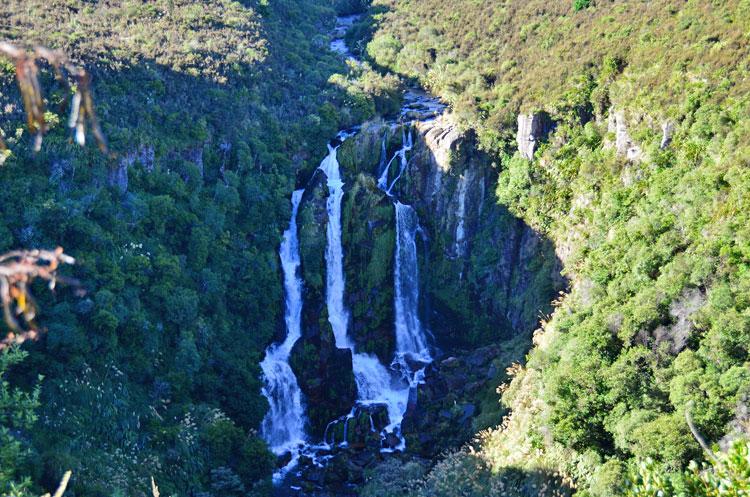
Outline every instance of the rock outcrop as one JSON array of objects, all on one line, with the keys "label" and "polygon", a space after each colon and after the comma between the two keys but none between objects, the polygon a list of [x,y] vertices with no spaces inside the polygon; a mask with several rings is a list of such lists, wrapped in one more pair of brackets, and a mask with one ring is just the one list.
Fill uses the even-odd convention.
[{"label": "rock outcrop", "polygon": [[608,124],[608,132],[614,133],[615,137],[614,143],[609,143],[608,146],[614,146],[617,153],[631,161],[640,161],[642,158],[642,151],[639,145],[634,142],[630,136],[624,112],[611,109],[609,113]]},{"label": "rock outcrop", "polygon": [[662,136],[660,144],[660,149],[665,150],[671,143],[672,139],[675,129],[674,123],[670,121],[667,121],[662,124]]},{"label": "rock outcrop", "polygon": [[553,128],[553,123],[547,113],[541,112],[520,114],[517,119],[517,133],[516,138],[519,152],[521,156],[528,160],[532,160],[539,143],[546,138]]},{"label": "rock outcrop", "polygon": [[149,172],[153,171],[155,164],[155,153],[153,147],[149,146],[141,146],[136,150],[125,154],[114,166],[110,168],[108,176],[108,184],[118,189],[124,193],[128,190],[128,169],[138,163],[142,165]]},{"label": "rock outcrop", "polygon": [[324,173],[316,172],[305,191],[298,216],[298,222],[301,263],[301,273],[303,284],[302,336],[292,349],[290,363],[303,393],[307,400],[307,411],[309,423],[309,433],[316,437],[322,438],[325,428],[330,421],[348,413],[355,402],[357,394],[352,367],[351,351],[337,348],[328,317],[325,301],[325,249],[326,243],[325,228],[327,221],[326,202],[327,190]]},{"label": "rock outcrop", "polygon": [[[486,390],[504,368],[494,363],[499,342],[519,334],[527,337],[564,283],[552,245],[494,201],[498,172],[491,159],[478,150],[473,136],[462,134],[447,115],[436,119],[403,126],[381,122],[365,123],[355,136],[345,141],[337,153],[345,187],[342,209],[342,234],[347,307],[350,313],[349,334],[359,352],[375,353],[383,364],[392,363],[394,346],[394,299],[393,282],[395,239],[395,199],[416,209],[419,221],[417,248],[420,270],[420,317],[424,326],[433,333],[436,362],[428,368],[425,381],[410,398],[404,425],[408,447],[429,458],[442,448],[463,443],[475,427],[477,417],[495,416],[474,399],[479,395],[494,395]],[[324,175],[316,172],[306,184],[298,220],[304,290],[303,335],[293,349],[291,363],[301,388],[308,400],[309,433],[320,439],[326,432],[329,442],[346,442],[345,447],[335,446],[325,473],[303,462],[302,486],[319,484],[321,478],[340,482],[361,480],[364,469],[381,459],[380,448],[391,443],[379,439],[386,417],[381,406],[367,406],[350,413],[356,397],[349,352],[336,349],[325,306],[326,185]],[[393,196],[386,195],[376,182],[390,162],[387,183]],[[441,351],[451,350],[459,367],[454,367]],[[410,144],[403,163],[398,152]],[[446,445],[436,446],[437,439],[446,439]]]},{"label": "rock outcrop", "polygon": [[478,151],[473,137],[460,134],[447,115],[435,120],[417,124],[407,176],[399,182],[398,194],[402,201],[413,205],[417,208],[427,241],[423,264],[431,270],[424,275],[425,309],[429,316],[428,323],[440,343],[447,346],[460,346],[496,339],[504,333],[510,335],[534,329],[537,323],[539,310],[547,308],[555,293],[564,287],[564,282],[559,275],[560,267],[551,245],[495,201],[494,192],[498,173],[490,158]]}]

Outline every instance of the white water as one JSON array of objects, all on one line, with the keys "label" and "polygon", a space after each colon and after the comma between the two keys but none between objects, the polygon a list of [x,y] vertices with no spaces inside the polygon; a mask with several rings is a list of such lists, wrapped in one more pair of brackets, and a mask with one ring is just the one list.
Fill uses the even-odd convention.
[{"label": "white water", "polygon": [[341,178],[337,156],[337,147],[328,146],[329,153],[319,167],[326,175],[329,194],[326,204],[328,217],[326,234],[327,242],[325,257],[327,262],[326,269],[326,301],[328,312],[328,318],[334,333],[337,348],[353,349],[353,345],[349,339],[347,332],[349,318],[349,314],[344,304],[345,282],[343,271],[343,258],[341,222],[341,205],[344,192],[343,188],[344,184]]},{"label": "white water", "polygon": [[306,443],[304,406],[301,392],[295,376],[289,364],[289,358],[292,348],[301,335],[302,282],[297,274],[300,263],[299,245],[297,233],[297,213],[304,190],[296,190],[292,196],[292,213],[288,229],[284,232],[280,252],[284,278],[285,300],[285,320],[287,335],[283,342],[269,346],[264,359],[261,363],[265,385],[261,391],[268,400],[270,407],[262,423],[261,432],[273,452],[279,456],[290,451],[293,457],[288,465],[274,475],[277,479],[283,477],[284,473],[296,464],[301,448]]},{"label": "white water", "polygon": [[[386,407],[389,423],[380,434],[383,439],[390,433],[399,439],[398,445],[384,444],[383,451],[405,450],[405,441],[401,433],[401,424],[408,405],[410,394],[424,378],[424,366],[432,360],[424,330],[418,315],[419,293],[419,279],[416,236],[420,227],[416,210],[395,200],[396,236],[394,272],[394,294],[396,347],[394,360],[388,368],[376,356],[356,351],[356,345],[348,335],[349,313],[345,305],[345,283],[341,217],[344,186],[337,157],[337,147],[328,145],[328,153],[318,168],[326,174],[329,193],[326,203],[328,218],[326,233],[326,305],[337,348],[351,349],[353,369],[358,395],[357,406],[344,418],[344,440],[338,445],[346,445],[346,431],[357,407],[382,405]],[[290,351],[301,335],[302,283],[297,273],[300,265],[299,243],[297,236],[297,214],[304,190],[297,190],[292,196],[292,215],[280,249],[284,278],[287,335],[283,342],[270,346],[261,365],[265,383],[263,393],[269,401],[270,408],[262,424],[262,435],[276,455],[291,453],[291,461],[274,475],[277,481],[296,465],[301,454],[310,455],[317,465],[330,456],[317,457],[315,452],[328,447],[327,435],[321,445],[308,445],[304,428],[306,422],[302,394],[289,363]],[[412,134],[402,133],[402,147],[383,169],[379,185],[390,197],[393,188],[408,166],[406,154],[412,147]],[[388,186],[388,168],[397,156],[400,160],[400,171]],[[342,142],[351,135],[341,132],[338,137]]]},{"label": "white water", "polygon": [[[402,147],[387,164],[383,170],[379,179],[378,180],[378,187],[382,190],[384,190],[387,195],[392,196],[392,189],[405,171],[408,165],[408,162],[406,153],[412,149],[413,143],[411,128],[407,136],[406,131],[402,129]],[[398,157],[400,160],[400,168],[396,177],[389,186],[387,182],[391,164]]]},{"label": "white water", "polygon": [[337,149],[329,145],[329,154],[320,165],[320,169],[326,174],[329,191],[327,202],[328,221],[327,225],[326,270],[326,301],[329,321],[332,327],[337,347],[352,350],[353,371],[357,388],[359,405],[386,405],[390,423],[386,429],[391,431],[399,426],[407,405],[408,397],[408,384],[404,384],[397,378],[373,355],[356,352],[355,345],[348,336],[349,313],[344,304],[345,280],[343,269],[343,250],[341,238],[341,205],[344,192],[336,153]]},{"label": "white water", "polygon": [[397,355],[403,358],[408,357],[419,362],[428,362],[432,360],[424,331],[418,315],[419,301],[419,277],[417,253],[416,236],[419,227],[419,223],[416,211],[410,206],[395,201],[397,238],[396,245],[394,270],[396,347]]},{"label": "white water", "polygon": [[[347,334],[349,314],[344,304],[345,286],[341,232],[341,204],[344,193],[335,147],[329,146],[329,153],[319,167],[326,174],[329,191],[326,261],[327,308],[337,347],[351,349],[359,406],[386,405],[390,422],[381,434],[394,433],[401,442],[394,450],[402,450],[406,447],[400,429],[410,394],[424,378],[424,366],[413,372],[412,367],[432,361],[418,313],[419,288],[415,237],[419,227],[416,213],[411,207],[395,202],[397,231],[396,244],[396,261],[394,269],[396,354],[389,369],[374,356],[356,352],[355,345]],[[301,335],[302,283],[297,274],[300,264],[296,218],[303,191],[299,190],[292,195],[293,213],[280,250],[284,276],[287,336],[282,343],[270,346],[261,365],[265,384],[263,391],[271,406],[262,423],[262,435],[275,454],[292,453],[291,461],[274,475],[276,482],[295,466],[301,454],[309,456],[316,465],[320,465],[333,456],[324,454],[330,447],[325,436],[322,445],[308,444],[304,428],[306,422],[302,394],[289,363],[290,351]],[[406,154],[412,147],[411,132],[402,134],[402,149],[385,165],[385,136],[382,146],[378,186],[391,197],[393,188],[408,166]],[[400,117],[428,121],[442,113],[446,106],[419,90],[408,90]],[[343,41],[345,31],[357,17],[338,18],[331,49],[355,63],[360,63],[351,54]],[[388,185],[389,167],[397,156],[400,160],[400,169],[395,179]],[[342,141],[352,135],[342,131],[337,138]],[[344,431],[344,446],[348,425],[346,421]],[[345,421],[354,417],[354,408]],[[370,414],[370,427],[376,430]]]},{"label": "white water", "polygon": [[[396,235],[394,273],[394,300],[396,345],[395,356],[390,369],[400,376],[401,382],[406,387],[399,392],[408,399],[410,391],[417,388],[424,378],[424,366],[432,361],[426,335],[419,317],[419,277],[416,238],[419,227],[417,212],[410,206],[395,200]],[[408,134],[402,129],[402,147],[392,159],[400,157],[400,171],[386,191],[388,166],[381,176],[384,181],[379,181],[378,185],[388,196],[393,197],[392,190],[408,167],[407,152],[413,148],[412,132],[410,128]],[[391,416],[389,428],[399,436],[400,444],[396,449],[404,450],[405,442],[400,432],[400,425],[406,410],[406,402],[404,408],[396,417]],[[421,363],[422,367],[412,369],[417,363]]]}]

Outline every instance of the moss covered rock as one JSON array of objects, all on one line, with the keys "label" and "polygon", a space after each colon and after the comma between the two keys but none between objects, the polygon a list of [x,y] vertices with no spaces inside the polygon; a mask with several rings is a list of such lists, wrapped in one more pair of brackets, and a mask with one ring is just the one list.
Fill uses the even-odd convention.
[{"label": "moss covered rock", "polygon": [[395,336],[393,331],[394,315],[393,257],[395,240],[394,209],[391,200],[377,188],[373,177],[360,174],[345,198],[342,223],[343,227],[343,241],[345,249],[345,269],[347,281],[346,301],[351,313],[351,332],[359,351],[376,354],[383,363],[390,364],[395,346]]}]

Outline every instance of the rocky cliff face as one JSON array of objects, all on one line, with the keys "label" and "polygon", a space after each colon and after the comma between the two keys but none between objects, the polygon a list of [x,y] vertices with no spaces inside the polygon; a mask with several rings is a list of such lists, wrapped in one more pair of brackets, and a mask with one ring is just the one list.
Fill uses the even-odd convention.
[{"label": "rocky cliff face", "polygon": [[[494,386],[505,367],[493,363],[498,345],[518,336],[528,336],[564,282],[552,246],[496,202],[494,192],[498,171],[490,159],[477,150],[473,138],[462,134],[447,116],[405,127],[381,122],[367,123],[337,151],[345,186],[342,216],[346,301],[350,314],[350,336],[354,338],[358,351],[373,353],[386,365],[394,358],[394,304],[393,281],[395,237],[394,199],[378,188],[377,179],[405,141],[412,143],[403,172],[398,157],[391,163],[388,185],[402,172],[391,192],[395,198],[416,208],[420,222],[419,249],[421,318],[433,336],[438,359],[428,370],[425,385],[408,410],[403,426],[411,447],[429,457],[435,437],[462,444],[461,436],[473,433],[475,419],[499,420]],[[317,171],[307,183],[299,215],[301,259],[304,282],[303,336],[292,352],[292,365],[307,400],[312,435],[321,436],[328,423],[349,411],[356,396],[349,352],[336,349],[325,309],[325,270],[326,188],[323,174]],[[368,412],[333,426],[328,436],[346,438],[352,452],[374,445],[365,438],[371,430],[357,428],[362,422],[366,428],[378,416]],[[485,405],[477,397],[477,392],[493,400]],[[460,411],[449,406],[451,402],[460,404]],[[466,429],[455,430],[456,422]]]},{"label": "rocky cliff face", "polygon": [[565,285],[559,275],[560,267],[551,245],[495,201],[494,192],[498,173],[496,165],[476,148],[473,137],[460,134],[447,115],[433,121],[420,123],[416,126],[413,149],[406,179],[399,183],[399,196],[417,207],[427,238],[425,275],[426,305],[429,310],[428,322],[439,343],[445,347],[470,347],[533,330],[537,323],[539,312],[547,308],[552,296]]},{"label": "rocky cliff face", "polygon": [[310,434],[316,437],[322,437],[326,426],[330,421],[346,414],[351,408],[356,398],[356,385],[352,370],[352,356],[350,351],[337,348],[325,305],[325,228],[327,221],[325,175],[316,170],[305,192],[300,208],[298,220],[302,278],[304,282],[302,318],[302,336],[291,350],[290,363],[306,400]]},{"label": "rocky cliff face", "polygon": [[553,127],[553,123],[548,114],[541,112],[526,114],[520,114],[517,119],[518,124],[516,137],[519,153],[528,160],[532,160],[536,149],[539,143],[549,134]]}]

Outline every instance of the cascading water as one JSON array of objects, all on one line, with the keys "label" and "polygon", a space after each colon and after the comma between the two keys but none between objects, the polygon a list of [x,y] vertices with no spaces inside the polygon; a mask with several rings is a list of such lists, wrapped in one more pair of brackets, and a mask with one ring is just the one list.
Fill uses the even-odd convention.
[{"label": "cascading water", "polygon": [[328,221],[327,226],[326,269],[326,301],[330,323],[332,327],[337,347],[352,350],[353,371],[358,393],[358,404],[362,406],[385,405],[387,409],[390,423],[386,429],[392,431],[399,426],[407,405],[408,397],[408,384],[404,385],[399,378],[395,378],[388,369],[373,355],[356,352],[355,344],[349,339],[348,328],[349,314],[344,304],[345,284],[343,268],[343,251],[341,239],[341,206],[344,185],[340,176],[339,165],[336,154],[337,148],[329,145],[329,154],[320,165],[320,169],[326,174],[329,191],[327,202]]},{"label": "cascading water", "polygon": [[329,193],[326,205],[328,217],[326,234],[327,238],[327,243],[325,256],[327,264],[326,269],[326,300],[329,321],[332,327],[337,347],[353,349],[353,345],[350,341],[347,333],[349,314],[344,304],[345,281],[343,270],[343,253],[341,235],[341,205],[344,192],[343,188],[344,184],[341,178],[337,156],[337,148],[328,144],[329,154],[322,162],[319,168],[326,174]]},{"label": "cascading water", "polygon": [[[402,148],[386,163],[387,135],[383,137],[378,183],[378,187],[394,200],[397,233],[395,250],[394,281],[396,286],[394,299],[396,348],[393,362],[387,368],[373,355],[357,352],[355,343],[348,337],[349,313],[344,304],[345,284],[342,241],[341,208],[344,191],[337,158],[337,146],[329,145],[328,154],[319,167],[326,175],[329,194],[326,204],[328,217],[326,257],[326,305],[337,348],[351,349],[353,369],[358,395],[357,404],[348,415],[328,425],[344,422],[342,446],[347,444],[347,430],[358,409],[364,410],[369,417],[369,430],[376,431],[372,410],[367,412],[368,406],[386,406],[388,423],[380,434],[384,442],[382,451],[403,450],[405,446],[401,425],[411,394],[424,377],[424,366],[432,360],[424,329],[418,315],[419,294],[416,235],[419,231],[419,221],[413,207],[399,203],[391,191],[408,167],[407,152],[413,148],[412,134],[404,128],[402,132]],[[296,465],[303,455],[319,466],[333,456],[330,450],[335,441],[329,439],[327,427],[322,445],[308,444],[305,429],[306,420],[302,395],[289,361],[291,350],[301,335],[302,281],[298,276],[300,259],[296,220],[303,190],[297,190],[292,196],[292,216],[280,250],[284,276],[287,335],[283,342],[270,346],[261,365],[264,377],[263,393],[271,406],[262,424],[262,435],[276,455],[291,453],[291,461],[274,475],[276,482]],[[446,108],[442,103],[418,90],[406,91],[401,119],[432,120]],[[357,63],[342,41],[346,28],[356,21],[356,17],[337,18],[337,30],[330,48]],[[400,165],[399,172],[389,185],[390,166],[398,156]],[[337,138],[340,143],[352,134],[342,131]],[[399,443],[394,443],[390,436],[396,436]]]},{"label": "cascading water", "polygon": [[424,331],[418,315],[419,301],[419,279],[416,238],[419,227],[419,223],[416,211],[411,206],[395,201],[397,235],[394,267],[396,348],[397,356],[405,357],[425,363],[432,360]]},{"label": "cascading water", "polygon": [[[394,272],[394,283],[395,287],[394,298],[396,345],[395,356],[390,369],[400,375],[402,383],[406,385],[404,392],[408,401],[409,394],[424,379],[424,366],[432,361],[426,335],[419,317],[419,278],[416,236],[419,229],[419,221],[416,211],[410,206],[395,200],[396,236]],[[399,157],[401,163],[399,172],[386,191],[386,181],[379,182],[379,186],[388,196],[393,197],[392,190],[408,166],[406,154],[413,146],[411,128],[408,133],[402,129],[402,147],[393,158]],[[405,409],[395,419],[391,417],[391,429],[400,437],[400,445],[395,449],[402,449],[406,446],[400,432],[400,425],[405,413]],[[387,178],[387,168],[381,177]],[[417,364],[423,365],[414,369]]]},{"label": "cascading water", "polygon": [[[378,180],[378,187],[386,193],[387,195],[392,196],[392,189],[401,177],[408,165],[406,153],[412,149],[413,143],[413,139],[411,129],[407,135],[406,131],[402,128],[402,147],[387,164],[382,170],[382,172]],[[398,157],[400,160],[400,168],[396,177],[389,186],[387,182],[391,164]]]},{"label": "cascading water", "polygon": [[280,252],[284,278],[285,300],[285,320],[287,335],[283,342],[269,346],[264,359],[260,364],[264,378],[263,394],[268,400],[270,408],[262,423],[261,432],[274,454],[281,455],[288,452],[293,455],[288,465],[273,476],[277,479],[281,478],[287,470],[295,465],[306,440],[304,407],[301,392],[295,376],[289,364],[289,359],[292,348],[301,335],[302,282],[297,274],[300,263],[299,245],[297,234],[297,213],[304,190],[296,190],[292,196],[292,215],[288,229],[284,232]]},{"label": "cascading water", "polygon": [[[395,315],[396,350],[394,360],[389,368],[384,365],[373,355],[357,352],[355,345],[348,336],[349,314],[344,304],[345,287],[341,225],[341,205],[344,192],[337,157],[337,147],[329,146],[329,153],[319,167],[326,174],[329,193],[327,201],[326,298],[329,320],[333,330],[337,347],[351,349],[353,369],[358,395],[357,407],[340,421],[344,423],[344,445],[349,421],[358,407],[384,405],[387,410],[389,422],[381,434],[384,440],[390,433],[398,438],[398,444],[387,443],[382,450],[404,450],[405,442],[401,432],[401,423],[407,408],[410,392],[422,381],[424,368],[413,369],[414,364],[431,362],[431,357],[422,325],[418,316],[418,302],[419,296],[416,235],[419,225],[416,213],[410,206],[395,202],[397,232],[395,253],[396,259],[394,272],[395,290]],[[384,168],[378,183],[381,189],[391,196],[391,191],[408,166],[406,153],[412,148],[412,134],[403,130],[402,135],[402,147]],[[390,164],[396,157],[400,157],[400,171],[386,191]]]}]

